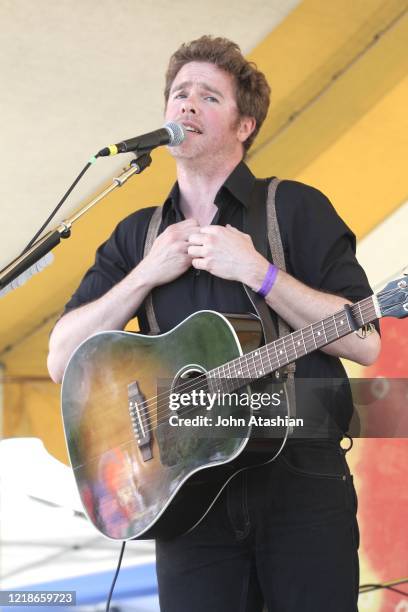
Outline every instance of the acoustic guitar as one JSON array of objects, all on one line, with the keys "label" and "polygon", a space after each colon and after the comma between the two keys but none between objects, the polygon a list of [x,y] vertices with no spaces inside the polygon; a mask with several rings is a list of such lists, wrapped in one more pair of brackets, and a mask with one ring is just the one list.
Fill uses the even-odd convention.
[{"label": "acoustic guitar", "polygon": [[[258,346],[259,332],[256,326],[243,328],[241,318],[229,319],[214,311],[200,311],[190,316],[169,332],[156,336],[117,331],[100,332],[88,338],[73,353],[66,368],[62,384],[62,413],[69,456],[83,505],[89,519],[104,536],[117,540],[134,539],[170,538],[193,529],[203,518],[229,480],[239,471],[271,461],[275,455],[270,440],[255,439],[257,411],[252,404],[249,383],[265,377],[303,356],[321,348],[384,316],[403,317],[408,316],[408,282],[404,277],[391,282],[380,292],[343,309],[328,317],[263,346]],[[288,414],[281,416],[284,431],[295,424]],[[270,405],[278,404],[282,389],[270,395]],[[273,429],[272,419],[265,424]]]}]

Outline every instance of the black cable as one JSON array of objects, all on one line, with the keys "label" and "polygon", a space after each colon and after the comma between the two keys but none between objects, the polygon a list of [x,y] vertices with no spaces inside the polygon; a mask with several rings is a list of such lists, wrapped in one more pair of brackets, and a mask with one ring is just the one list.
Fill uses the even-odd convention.
[{"label": "black cable", "polygon": [[98,156],[97,155],[90,159],[90,160],[85,166],[74,181],[62,198],[55,208],[41,227],[23,250],[21,255],[25,253],[31,247],[42,232],[53,218],[77,184],[89,168],[94,162]]},{"label": "black cable", "polygon": [[108,597],[106,608],[106,612],[109,612],[110,604],[116,582],[120,569],[126,543],[126,541],[123,541],[122,544],[116,571],[113,579],[110,591]]},{"label": "black cable", "polygon": [[383,587],[385,588],[392,591],[404,596],[408,596],[408,592],[405,592],[400,590],[393,587],[387,586]]},{"label": "black cable", "polygon": [[387,583],[371,584],[360,585],[359,590],[360,593],[364,593],[380,589],[387,589],[397,593],[404,596],[408,596],[408,593],[394,587],[397,585],[408,583],[408,578],[404,578],[399,580],[391,581]]}]

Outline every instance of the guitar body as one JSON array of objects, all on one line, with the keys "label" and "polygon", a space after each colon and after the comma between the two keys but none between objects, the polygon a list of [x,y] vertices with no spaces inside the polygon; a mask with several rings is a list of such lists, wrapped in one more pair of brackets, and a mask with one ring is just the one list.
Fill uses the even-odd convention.
[{"label": "guitar body", "polygon": [[[65,371],[62,386],[62,406],[64,427],[71,463],[82,502],[89,518],[100,532],[111,539],[133,539],[170,538],[188,531],[200,522],[226,484],[238,471],[273,460],[280,445],[272,444],[270,440],[257,438],[250,425],[251,407],[236,397],[235,403],[215,402],[210,412],[205,405],[190,404],[187,410],[172,404],[172,393],[186,393],[191,398],[196,390],[206,389],[214,396],[214,391],[240,389],[245,380],[254,381],[384,316],[408,317],[408,280],[404,277],[389,282],[384,290],[260,348],[261,328],[252,319],[234,315],[230,320],[213,311],[201,311],[192,315],[168,333],[158,336],[148,336],[123,332],[102,332],[88,338],[73,354]],[[227,423],[216,432],[216,427],[173,427],[172,420],[209,418],[210,413],[215,422],[221,416]],[[238,427],[228,425],[234,419],[242,421]]]},{"label": "guitar body", "polygon": [[[189,317],[170,332],[159,336],[149,336],[118,331],[96,333],[79,346],[70,359],[62,384],[62,411],[68,450],[77,485],[86,513],[97,529],[110,539],[134,539],[169,538],[192,529],[203,517],[230,478],[240,469],[267,460],[262,451],[244,454],[250,435],[250,426],[241,427],[235,437],[222,427],[223,432],[213,435],[214,428],[169,426],[170,409],[168,400],[170,385],[178,381],[181,389],[188,388],[199,380],[195,377],[220,366],[242,355],[242,347],[233,325],[223,315],[210,311],[201,311]],[[258,348],[261,336],[259,323],[251,319],[246,326],[239,317],[233,322],[241,331],[248,349]],[[216,405],[211,412],[200,406],[184,416],[216,416]],[[223,406],[222,417],[236,416],[237,406]],[[239,406],[240,415],[248,417],[252,409]]]}]

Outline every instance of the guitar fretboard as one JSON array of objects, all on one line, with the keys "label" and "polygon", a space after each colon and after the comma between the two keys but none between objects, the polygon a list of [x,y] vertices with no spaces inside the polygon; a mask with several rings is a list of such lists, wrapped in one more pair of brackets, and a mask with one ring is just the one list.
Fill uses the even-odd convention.
[{"label": "guitar fretboard", "polygon": [[[351,333],[354,328],[347,312],[344,309],[318,322],[314,323],[231,361],[208,372],[207,377],[209,386],[215,391],[221,391],[230,392],[246,383],[262,377],[306,355]],[[374,300],[376,296],[372,296],[354,304],[350,307],[352,319],[356,322],[358,327],[370,323],[378,318]]]}]

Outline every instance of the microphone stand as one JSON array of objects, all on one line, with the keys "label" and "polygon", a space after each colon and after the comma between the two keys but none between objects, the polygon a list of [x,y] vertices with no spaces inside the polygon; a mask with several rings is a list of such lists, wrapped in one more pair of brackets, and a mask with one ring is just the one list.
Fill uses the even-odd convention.
[{"label": "microphone stand", "polygon": [[71,228],[73,224],[97,203],[117,188],[122,186],[129,178],[135,174],[139,174],[145,170],[151,163],[150,151],[131,161],[130,167],[117,177],[113,178],[112,184],[99,194],[91,201],[67,220],[63,221],[55,228],[41,238],[25,252],[15,259],[0,271],[0,290],[4,289],[46,255],[64,239],[69,238],[71,234]]}]

